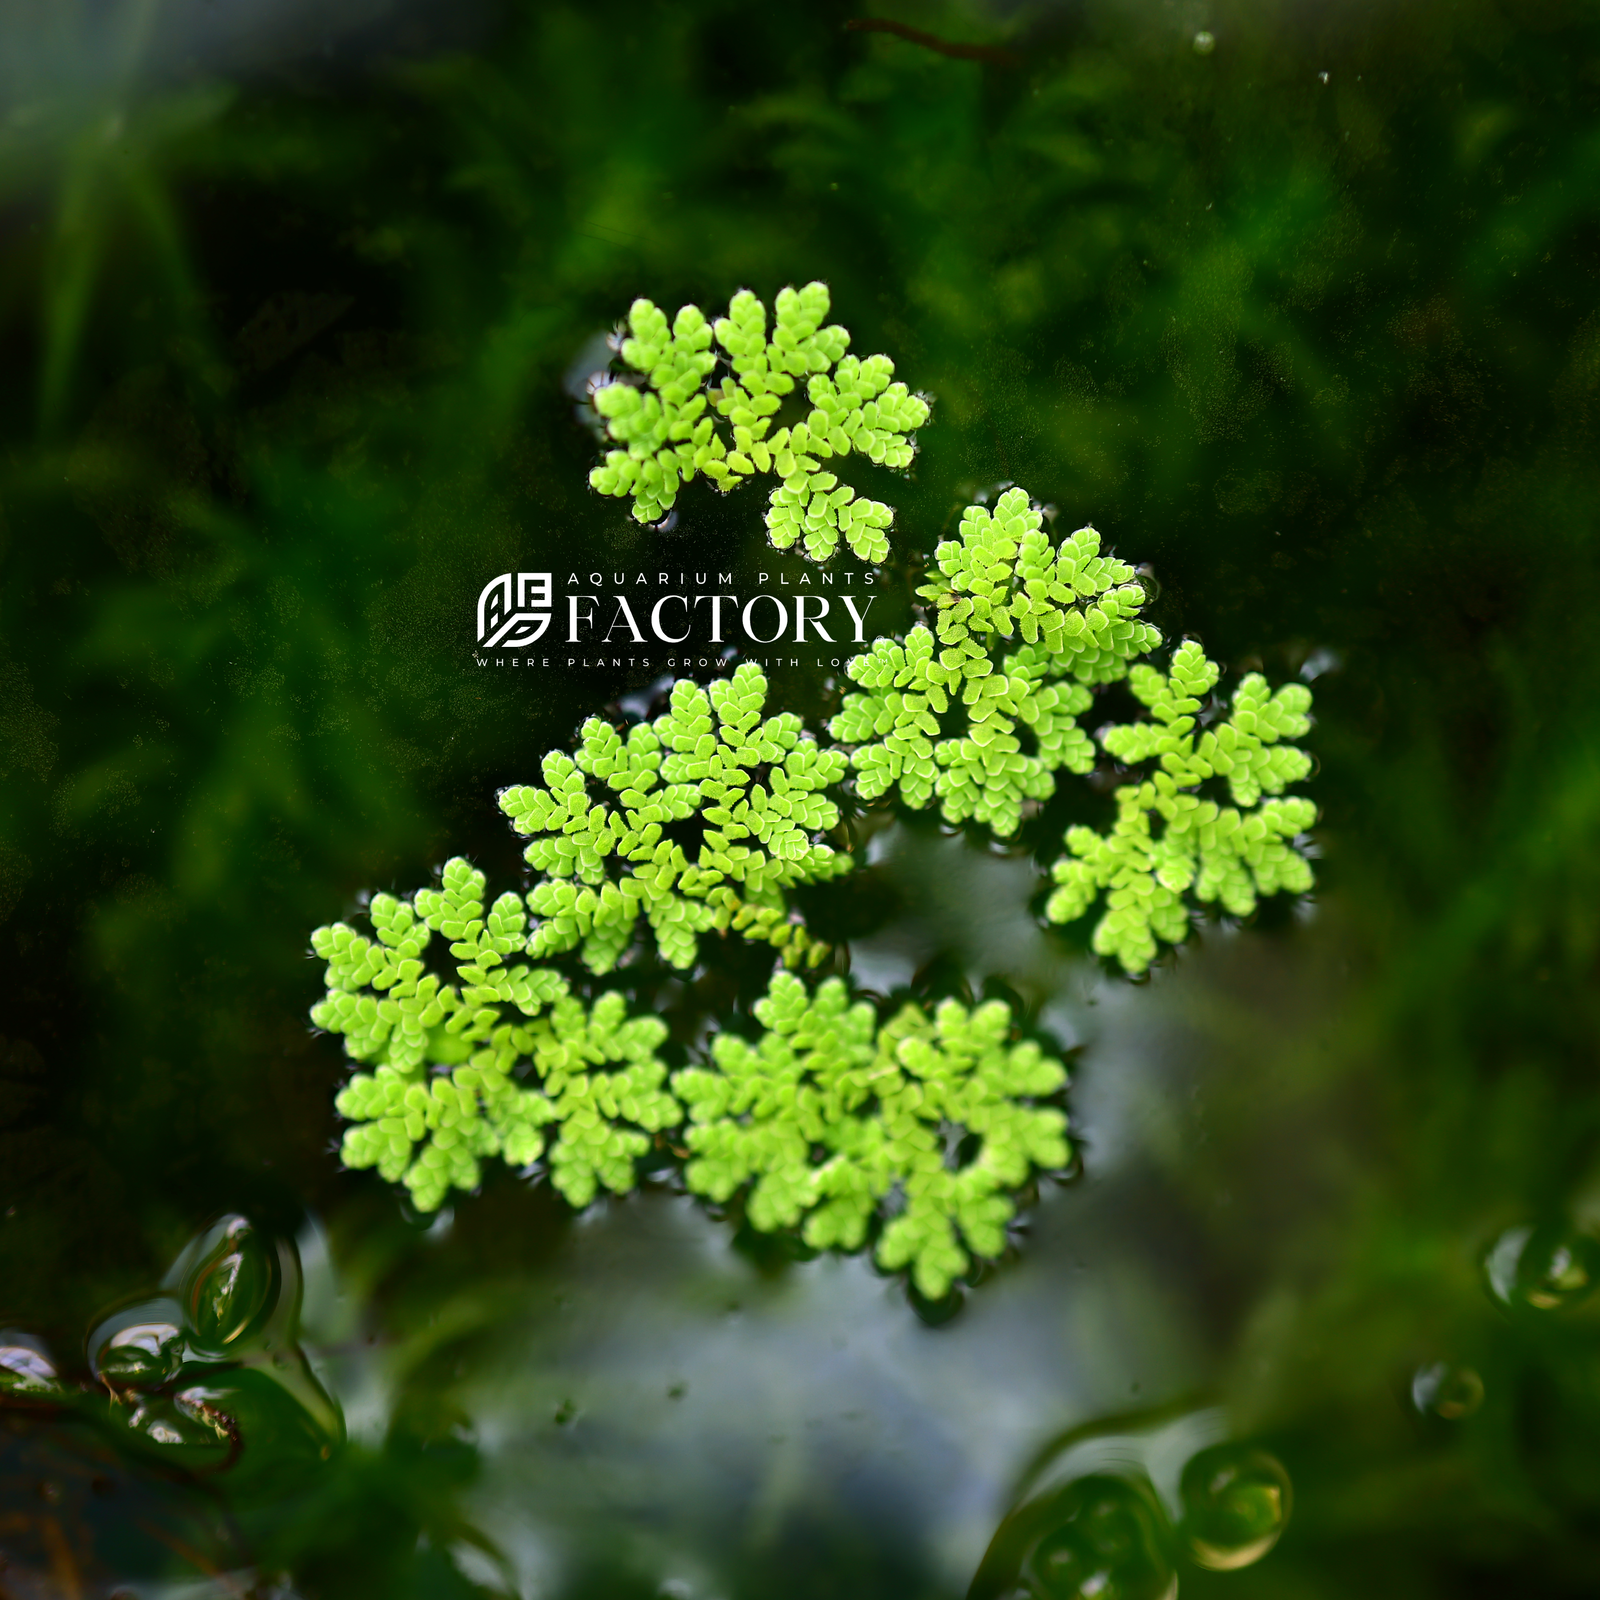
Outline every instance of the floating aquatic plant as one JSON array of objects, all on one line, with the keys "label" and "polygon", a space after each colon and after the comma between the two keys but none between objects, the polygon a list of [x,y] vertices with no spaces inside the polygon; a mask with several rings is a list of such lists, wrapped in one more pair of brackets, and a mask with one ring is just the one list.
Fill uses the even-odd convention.
[{"label": "floating aquatic plant", "polygon": [[[1133,666],[1128,678],[1133,693],[1151,712],[1148,720],[1104,730],[1100,740],[1109,753],[1127,765],[1150,764],[1149,776],[1116,790],[1117,819],[1105,835],[1080,825],[1067,833],[1068,854],[1053,865],[1056,888],[1045,909],[1051,922],[1066,923],[1084,915],[1104,891],[1108,905],[1092,936],[1096,952],[1117,958],[1129,973],[1142,973],[1155,958],[1158,940],[1179,943],[1189,931],[1187,893],[1241,916],[1254,911],[1259,895],[1310,890],[1313,870],[1296,841],[1315,821],[1316,807],[1304,797],[1276,797],[1311,770],[1310,756],[1290,742],[1309,732],[1311,693],[1303,684],[1287,684],[1272,694],[1263,676],[1251,672],[1238,684],[1229,714],[1205,726],[1208,698],[1221,673],[1197,643],[1187,641],[1174,652],[1166,675],[1145,663]],[[1196,792],[1213,778],[1225,784],[1231,806]]]},{"label": "floating aquatic plant", "polygon": [[[634,301],[619,356],[631,373],[596,388],[593,402],[615,447],[590,474],[591,485],[604,494],[633,498],[633,515],[642,522],[655,522],[673,507],[680,485],[701,474],[724,492],[756,474],[777,476],[765,519],[772,544],[782,550],[799,544],[809,558],[822,562],[835,553],[841,538],[860,559],[879,563],[887,557],[891,507],[859,496],[828,465],[855,452],[881,465],[904,469],[914,457],[913,432],[930,416],[927,401],[893,379],[894,365],[886,355],[850,356],[848,330],[826,322],[831,302],[825,283],[780,291],[769,337],[766,305],[748,289],[739,291],[713,326],[693,304],[682,307],[670,325],[664,312],[646,298]],[[802,420],[775,426],[784,401],[803,380],[810,408]],[[713,341],[722,348],[728,371],[712,384],[718,360]]]},{"label": "floating aquatic plant", "polygon": [[731,928],[775,944],[790,964],[819,961],[826,951],[787,910],[782,891],[794,884],[824,880],[850,869],[851,860],[816,837],[838,822],[838,808],[821,791],[846,775],[846,756],[818,746],[791,712],[763,717],[768,682],[757,665],[746,663],[707,690],[686,679],[675,683],[668,713],[621,733],[600,717],[585,722],[575,755],[551,751],[543,760],[544,786],[517,786],[503,791],[499,803],[519,833],[535,836],[525,852],[529,864],[546,876],[529,893],[528,908],[540,919],[527,944],[531,954],[544,957],[578,948],[592,972],[608,973],[631,943],[640,917],[649,923],[663,959],[682,969],[693,964],[702,932]]},{"label": "floating aquatic plant", "polygon": [[[948,1000],[931,1016],[910,1004],[882,1028],[870,1003],[850,1003],[842,979],[827,979],[813,995],[795,975],[780,971],[753,1011],[766,1031],[755,1043],[725,1032],[712,1039],[710,1063],[669,1074],[658,1052],[668,1030],[657,1016],[630,1016],[623,995],[610,991],[587,1005],[554,970],[515,959],[530,946],[524,902],[510,891],[486,906],[484,875],[459,858],[447,864],[439,889],[374,897],[369,908],[375,940],[342,923],[316,930],[312,946],[327,963],[328,992],[311,1014],[362,1065],[339,1094],[345,1164],[405,1184],[420,1211],[436,1210],[451,1189],[475,1189],[490,1156],[522,1168],[545,1156],[554,1186],[577,1208],[604,1190],[630,1193],[655,1135],[689,1119],[687,1180],[692,1191],[723,1202],[748,1185],[747,1216],[761,1232],[797,1227],[817,1248],[860,1249],[878,1218],[877,1260],[889,1270],[908,1266],[920,1291],[939,1298],[976,1256],[1000,1253],[1018,1189],[1035,1169],[1060,1170],[1071,1158],[1063,1112],[1043,1103],[1065,1084],[1065,1069],[1030,1042],[1012,1043],[1010,1010],[997,1001],[969,1010]],[[424,959],[436,934],[447,942],[457,981],[427,970]]]},{"label": "floating aquatic plant", "polygon": [[975,1256],[998,1256],[1016,1206],[1013,1194],[1036,1169],[1061,1169],[1070,1158],[1065,1115],[1045,1101],[1065,1085],[1065,1069],[1030,1042],[1012,1043],[1010,1009],[996,1000],[970,1010],[950,999],[931,1016],[909,1004],[881,1028],[870,1003],[850,1002],[842,979],[828,979],[813,994],[793,974],[779,973],[753,1012],[765,1030],[755,1042],[724,1032],[711,1042],[715,1067],[693,1067],[674,1074],[673,1087],[689,1113],[687,1180],[692,1191],[722,1202],[747,1189],[745,1213],[753,1228],[766,1232],[797,1227],[811,1247],[857,1251],[880,1220],[875,1256],[885,1269],[909,1268],[917,1289],[930,1298],[942,1297]]},{"label": "floating aquatic plant", "polygon": [[1002,493],[992,512],[979,505],[965,509],[957,538],[938,545],[933,575],[917,590],[932,624],[915,626],[903,640],[882,637],[847,666],[862,692],[848,694],[829,727],[833,737],[851,746],[857,792],[869,800],[897,791],[904,804],[922,810],[937,796],[947,821],[978,820],[1003,837],[1016,832],[1024,802],[1051,796],[1056,771],[1088,772],[1095,761],[1092,742],[1076,720],[1092,703],[1088,686],[1123,678],[1130,661],[1160,644],[1159,632],[1139,617],[1147,596],[1132,566],[1102,552],[1098,532],[1086,526],[1054,545],[1024,490],[1013,488]]},{"label": "floating aquatic plant", "polygon": [[[406,1184],[419,1210],[435,1210],[451,1188],[475,1189],[484,1157],[500,1156],[513,1166],[526,1166],[547,1153],[553,1183],[573,1205],[586,1205],[602,1186],[621,1194],[636,1186],[635,1164],[650,1146],[652,1134],[681,1120],[681,1110],[665,1087],[667,1068],[655,1053],[667,1030],[657,1017],[629,1018],[622,995],[605,993],[590,1006],[572,995],[559,972],[513,959],[526,950],[528,917],[521,897],[508,890],[486,908],[484,875],[459,857],[446,864],[438,890],[420,889],[410,900],[374,895],[369,908],[375,941],[342,923],[315,930],[312,947],[327,963],[327,995],[311,1012],[316,1025],[343,1036],[347,1054],[372,1070],[356,1074],[338,1096],[337,1108],[350,1122],[341,1145],[345,1163]],[[447,942],[457,981],[427,970],[424,958],[436,933]]]},{"label": "floating aquatic plant", "polygon": [[[737,1200],[757,1231],[797,1230],[812,1248],[865,1249],[936,1299],[978,1258],[1000,1254],[1021,1185],[1070,1161],[1061,1064],[1014,1037],[1006,1005],[906,1007],[885,1023],[837,977],[811,991],[792,970],[778,972],[753,1010],[761,1035],[715,1034],[706,1060],[668,1075],[661,1019],[631,1016],[619,992],[584,1000],[543,960],[573,953],[597,976],[614,971],[646,925],[667,964],[693,967],[704,933],[731,930],[772,943],[789,969],[815,966],[827,952],[788,905],[785,891],[847,872],[853,862],[822,838],[840,819],[830,786],[986,824],[1001,837],[1016,833],[1025,805],[1051,796],[1058,772],[1090,772],[1095,744],[1079,723],[1097,688],[1127,678],[1150,718],[1103,732],[1105,750],[1149,775],[1118,790],[1112,830],[1071,829],[1047,915],[1068,922],[1108,895],[1093,945],[1135,974],[1187,930],[1186,893],[1244,915],[1262,894],[1310,887],[1310,865],[1296,844],[1315,808],[1281,792],[1311,766],[1292,741],[1308,731],[1309,691],[1245,677],[1225,718],[1206,701],[1220,674],[1194,643],[1179,647],[1164,674],[1137,659],[1160,645],[1137,573],[1086,526],[1056,542],[1024,490],[1008,488],[992,508],[970,505],[917,592],[923,619],[902,638],[881,638],[847,664],[853,682],[822,746],[792,713],[766,715],[767,679],[753,662],[708,687],[679,679],[664,715],[626,728],[589,717],[572,752],[547,752],[540,784],[508,787],[499,798],[538,877],[525,897],[509,891],[486,907],[484,875],[454,859],[437,889],[371,900],[372,939],[341,923],[314,934],[329,990],[312,1014],[362,1067],[339,1094],[345,1162],[405,1183],[423,1211],[478,1183],[485,1157],[525,1167],[545,1157],[555,1186],[574,1205],[634,1188],[651,1147],[684,1160],[689,1189],[718,1203]],[[889,509],[858,499],[819,463],[852,450],[903,467],[927,404],[894,383],[887,358],[854,359],[844,329],[826,325],[826,288],[781,293],[770,339],[763,303],[743,290],[714,328],[690,305],[671,324],[650,301],[635,302],[621,358],[646,381],[603,384],[594,401],[618,445],[591,481],[655,521],[697,471],[723,488],[759,472],[780,476],[766,519],[774,543],[826,559],[842,538],[866,560],[885,555]],[[805,422],[772,426],[801,377],[813,406]],[[430,972],[423,958],[436,934],[447,942],[453,970]],[[1227,787],[1231,805],[1200,792],[1212,779]],[[716,384],[716,342],[731,368]]]}]

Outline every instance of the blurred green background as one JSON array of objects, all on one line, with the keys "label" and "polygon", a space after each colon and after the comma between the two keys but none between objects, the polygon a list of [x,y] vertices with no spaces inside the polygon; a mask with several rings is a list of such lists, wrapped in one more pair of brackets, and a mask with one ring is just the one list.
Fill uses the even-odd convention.
[{"label": "blurred green background", "polygon": [[[105,1306],[149,1289],[187,1237],[225,1208],[328,1240],[325,1358],[353,1438],[316,1480],[263,1500],[183,1483],[136,1490],[227,1509],[226,1560],[263,1594],[961,1594],[1030,1451],[1085,1417],[1204,1389],[1287,1463],[1298,1507],[1280,1548],[1243,1573],[1183,1572],[1184,1593],[1295,1597],[1593,1593],[1600,1580],[1600,1312],[1496,1307],[1478,1258],[1507,1225],[1600,1226],[1596,960],[1600,947],[1600,17],[1578,0],[1122,0],[887,6],[882,15],[987,53],[969,60],[851,21],[842,5],[218,6],[7,1],[0,26],[0,913],[0,1320],[45,1336],[69,1367]],[[1031,868],[909,822],[843,923],[912,990],[1004,984],[1075,1056],[1085,1178],[1040,1198],[1033,1242],[936,1329],[863,1267],[750,1259],[673,1196],[646,1195],[575,1225],[548,1193],[500,1174],[430,1234],[373,1178],[337,1168],[339,1051],[305,1021],[320,986],[306,936],[375,887],[408,891],[458,851],[513,882],[520,857],[492,802],[586,714],[641,685],[616,674],[505,683],[470,666],[469,609],[487,578],[516,567],[762,551],[759,493],[685,492],[677,531],[658,536],[585,487],[595,448],[570,388],[634,296],[713,307],[820,276],[860,352],[882,349],[935,406],[913,477],[867,486],[897,506],[902,579],[980,489],[1014,480],[1157,574],[1156,622],[1235,667],[1316,671],[1320,896],[1194,941],[1143,987],[1098,972],[1079,932],[1041,934],[1026,914]],[[202,1571],[169,1541],[118,1574],[115,1497],[73,1559],[83,1593]],[[1488,1393],[1479,1415],[1442,1429],[1406,1413],[1408,1373],[1434,1359],[1473,1362]],[[4,1515],[46,1520],[27,1453],[67,1447],[39,1422],[11,1423]],[[860,1391],[854,1443],[799,1448],[819,1396]],[[1046,863],[1093,794],[1053,803],[1023,842]],[[788,703],[825,710],[823,683],[797,678]],[[843,1334],[873,1354],[832,1368]]]}]

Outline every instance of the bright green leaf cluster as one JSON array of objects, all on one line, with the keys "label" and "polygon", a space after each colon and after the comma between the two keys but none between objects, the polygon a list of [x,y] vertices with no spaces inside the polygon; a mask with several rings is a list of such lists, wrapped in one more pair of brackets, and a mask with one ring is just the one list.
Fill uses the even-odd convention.
[{"label": "bright green leaf cluster", "polygon": [[[1046,1102],[1065,1086],[1066,1071],[1031,1042],[1012,1043],[1010,1010],[996,1001],[970,1010],[946,1000],[931,1017],[911,1004],[883,1027],[867,1002],[850,1003],[843,980],[830,978],[813,994],[795,975],[780,971],[753,1010],[765,1031],[756,1043],[723,1033],[712,1040],[712,1064],[669,1073],[657,1052],[668,1030],[656,1016],[632,1017],[615,991],[586,1006],[558,973],[514,959],[528,944],[523,903],[510,892],[486,907],[483,874],[458,858],[445,867],[441,886],[404,900],[381,894],[370,903],[373,939],[342,923],[316,930],[312,946],[327,961],[327,994],[311,1013],[362,1066],[339,1094],[345,1164],[406,1184],[419,1210],[436,1210],[452,1188],[474,1189],[489,1156],[523,1167],[545,1156],[553,1183],[574,1207],[637,1187],[639,1159],[689,1112],[687,1178],[692,1191],[723,1202],[748,1186],[747,1217],[763,1232],[798,1227],[815,1248],[860,1249],[876,1228],[878,1262],[892,1271],[907,1266],[923,1294],[941,1297],[974,1256],[993,1257],[1002,1251],[1017,1191],[1035,1170],[1059,1170],[1071,1159],[1064,1113]],[[424,966],[434,934],[448,941],[455,982]]]},{"label": "bright green leaf cluster", "polygon": [[[631,336],[621,344],[622,359],[646,380],[643,388],[619,379],[596,390],[595,404],[610,437],[623,448],[611,450],[589,480],[602,494],[633,497],[635,518],[655,522],[674,504],[679,486],[701,472],[722,491],[756,474],[776,474],[782,481],[771,493],[766,522],[773,545],[784,550],[798,543],[812,560],[827,560],[843,540],[860,559],[879,563],[887,557],[891,507],[856,495],[825,463],[854,451],[883,466],[907,468],[915,452],[910,435],[929,417],[928,403],[894,379],[888,356],[848,356],[849,333],[839,325],[825,325],[831,302],[826,284],[781,290],[769,339],[765,304],[747,289],[739,291],[713,329],[696,306],[683,306],[669,329],[665,314],[645,298],[630,310]],[[803,378],[811,408],[792,424],[774,426],[783,403]],[[731,369],[718,384],[706,387],[717,359],[711,348],[713,331]],[[717,416],[732,430],[729,440],[715,429]]]},{"label": "bright green leaf cluster", "polygon": [[[658,1017],[628,1019],[621,995],[605,994],[589,1008],[572,995],[560,974],[511,959],[526,949],[527,914],[520,896],[508,891],[485,908],[485,877],[459,857],[446,864],[439,890],[420,890],[408,901],[380,893],[368,907],[375,941],[340,923],[314,931],[312,947],[327,963],[327,996],[311,1010],[315,1024],[343,1036],[348,1054],[373,1070],[356,1074],[337,1098],[338,1109],[351,1123],[343,1138],[343,1160],[352,1168],[376,1167],[385,1179],[405,1182],[420,1210],[436,1210],[452,1187],[471,1190],[479,1181],[482,1158],[497,1155],[520,1167],[548,1152],[553,1183],[574,1206],[587,1205],[601,1186],[621,1194],[636,1186],[636,1160],[649,1149],[652,1134],[681,1121],[681,1109],[665,1087],[667,1068],[655,1054],[667,1031]],[[423,958],[435,933],[448,940],[456,982],[428,970]]]},{"label": "bright green leaf cluster", "polygon": [[629,320],[631,335],[621,345],[622,360],[646,378],[646,388],[618,381],[597,388],[593,401],[610,437],[624,448],[608,452],[604,464],[591,472],[590,483],[604,494],[634,497],[634,515],[644,523],[659,520],[674,504],[679,485],[727,454],[708,413],[704,384],[715,364],[711,329],[696,306],[683,306],[669,330],[665,315],[646,298],[634,301]]},{"label": "bright green leaf cluster", "polygon": [[992,1258],[1002,1251],[1016,1191],[1035,1169],[1059,1170],[1071,1159],[1063,1112],[1034,1102],[1055,1095],[1066,1082],[1065,1069],[1030,1043],[1012,1043],[1010,1010],[998,1001],[969,1010],[950,999],[931,1017],[912,1004],[881,1028],[869,1003],[850,1003],[842,979],[828,979],[813,994],[793,975],[780,972],[754,1011],[766,1031],[755,1043],[725,1032],[712,1042],[715,1067],[693,1067],[675,1074],[672,1087],[689,1112],[687,1178],[692,1191],[723,1202],[748,1186],[746,1217],[761,1232],[798,1227],[814,1248],[860,1249],[874,1220],[885,1217],[875,1256],[887,1270],[909,1267],[918,1290],[931,1298],[942,1297],[975,1256]]},{"label": "bright green leaf cluster", "polygon": [[848,694],[829,728],[834,738],[852,746],[857,791],[868,800],[897,789],[904,804],[921,810],[937,795],[947,821],[983,821],[1002,837],[1016,832],[1025,800],[1042,800],[1054,793],[1054,771],[1088,772],[1094,763],[1092,742],[1076,721],[1092,702],[1088,686],[1122,678],[1130,661],[1160,644],[1159,631],[1139,618],[1146,596],[1133,568],[1101,552],[1099,534],[1089,526],[1053,545],[1025,491],[1013,488],[1001,495],[992,513],[981,505],[966,508],[957,538],[937,546],[937,572],[918,590],[934,625],[914,627],[903,641],[883,637],[849,663],[848,673],[866,692]]},{"label": "bright green leaf cluster", "polygon": [[[1191,640],[1175,650],[1167,676],[1144,664],[1133,667],[1129,686],[1151,713],[1151,720],[1109,728],[1101,742],[1120,762],[1156,764],[1147,779],[1117,790],[1118,816],[1108,835],[1078,826],[1066,835],[1070,853],[1053,866],[1056,888],[1046,907],[1049,919],[1062,924],[1082,916],[1105,890],[1108,908],[1095,929],[1094,950],[1117,958],[1130,973],[1143,972],[1155,958],[1158,938],[1174,944],[1184,939],[1190,925],[1183,897],[1191,889],[1200,901],[1220,903],[1236,916],[1251,913],[1260,895],[1306,892],[1312,885],[1312,867],[1293,842],[1315,822],[1315,806],[1304,797],[1272,798],[1310,771],[1310,756],[1289,742],[1309,732],[1310,690],[1292,683],[1271,694],[1263,676],[1252,672],[1239,683],[1228,719],[1200,728],[1206,700],[1220,671]],[[1234,805],[1221,805],[1194,792],[1212,778],[1225,781]]]},{"label": "bright green leaf cluster", "polygon": [[586,721],[575,756],[551,751],[543,760],[544,787],[518,786],[503,791],[499,803],[520,833],[536,836],[524,854],[544,877],[529,893],[528,906],[541,920],[527,943],[531,954],[544,956],[581,948],[583,961],[597,974],[610,971],[630,944],[641,916],[649,923],[663,958],[680,969],[693,965],[702,932],[732,928],[776,944],[790,964],[821,959],[825,952],[789,914],[782,892],[792,885],[826,879],[848,870],[852,861],[815,837],[838,822],[838,807],[821,792],[846,774],[846,757],[803,736],[800,718],[788,713],[763,718],[768,681],[757,666],[747,662],[708,690],[686,679],[675,684],[667,714],[621,733],[600,717]]}]

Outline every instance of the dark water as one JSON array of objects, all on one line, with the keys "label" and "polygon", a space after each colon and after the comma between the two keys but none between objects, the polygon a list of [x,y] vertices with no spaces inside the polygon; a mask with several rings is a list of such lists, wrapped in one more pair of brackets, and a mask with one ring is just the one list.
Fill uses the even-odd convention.
[{"label": "dark water", "polygon": [[[15,1384],[0,1418],[0,1593],[10,1596],[957,1595],[1006,1593],[1024,1563],[1041,1592],[1302,1597],[1592,1593],[1600,1579],[1600,1300],[1583,1299],[1600,1230],[1600,700],[1600,120],[1600,22],[1570,3],[925,5],[892,14],[979,59],[846,24],[838,6],[42,6],[10,0],[2,29],[0,520],[0,1321],[64,1386]],[[487,577],[524,566],[653,564],[662,539],[585,486],[595,450],[568,387],[635,295],[712,307],[821,277],[839,318],[935,402],[912,480],[858,479],[900,508],[890,596],[979,491],[1013,480],[1156,572],[1160,628],[1280,682],[1315,662],[1318,895],[1201,932],[1136,986],[1029,910],[1036,869],[1093,799],[1062,794],[1007,853],[905,816],[861,884],[813,907],[879,991],[1008,995],[1070,1056],[1081,1176],[1042,1188],[1024,1245],[946,1309],[920,1306],[862,1259],[762,1251],[663,1185],[582,1214],[501,1168],[433,1219],[336,1159],[341,1052],[305,1020],[322,987],[306,938],[376,887],[408,892],[457,852],[515,882],[520,853],[492,800],[588,714],[649,681],[625,669],[500,678],[471,666],[469,615]],[[1271,1554],[1231,1571],[1168,1550],[1184,1462],[1220,1442],[1271,1454],[1292,1487],[1293,1515]],[[222,1271],[212,1353],[152,1382],[142,1422],[92,1379],[93,1329],[124,1305],[160,1328]],[[671,538],[686,561],[753,563],[766,552],[755,489],[720,499],[692,485]],[[218,1238],[161,1286],[188,1245],[227,1215],[251,1222],[235,1266]],[[761,992],[768,967],[745,951],[717,966],[728,1003]],[[829,710],[824,671],[783,678],[781,702],[811,719]],[[1122,1542],[1096,1579],[1092,1528]]]}]

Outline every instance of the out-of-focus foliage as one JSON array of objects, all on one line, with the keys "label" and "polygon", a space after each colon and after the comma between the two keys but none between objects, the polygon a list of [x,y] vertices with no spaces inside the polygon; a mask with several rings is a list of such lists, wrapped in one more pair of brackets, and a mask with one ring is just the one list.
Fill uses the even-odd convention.
[{"label": "out-of-focus foliage", "polygon": [[[1310,691],[1302,684],[1287,684],[1272,694],[1260,673],[1249,673],[1236,688],[1229,714],[1208,726],[1207,701],[1221,671],[1192,640],[1175,649],[1166,675],[1141,662],[1130,671],[1131,692],[1150,710],[1151,720],[1106,728],[1099,737],[1106,750],[1126,766],[1149,764],[1149,777],[1116,789],[1117,819],[1105,836],[1083,825],[1068,830],[1069,855],[1057,861],[1046,914],[1053,923],[1074,921],[1105,891],[1108,908],[1094,930],[1095,951],[1118,959],[1129,973],[1141,973],[1155,959],[1158,939],[1180,943],[1189,930],[1185,891],[1241,917],[1254,912],[1258,896],[1311,889],[1312,866],[1296,844],[1317,817],[1315,804],[1303,797],[1280,798],[1285,787],[1310,772],[1311,757],[1290,742],[1309,732]],[[1211,779],[1224,780],[1234,805],[1224,805],[1198,792]]]},{"label": "out-of-focus foliage", "polygon": [[903,639],[883,638],[848,663],[848,673],[867,692],[846,694],[829,731],[851,749],[857,791],[867,799],[894,793],[908,806],[921,810],[937,795],[947,821],[974,819],[1004,837],[1016,832],[1025,802],[1049,799],[1059,770],[1083,774],[1093,765],[1092,743],[1075,719],[1091,706],[1088,685],[1115,681],[1127,674],[1129,662],[1161,642],[1157,629],[1139,618],[1146,596],[1130,565],[1102,554],[1099,534],[1087,526],[1054,545],[1024,490],[1007,488],[991,512],[977,504],[963,511],[957,540],[942,541],[935,552],[938,573],[916,590],[934,626],[919,623]]},{"label": "out-of-focus foliage", "polygon": [[[800,547],[812,561],[825,561],[837,551],[840,539],[862,560],[881,563],[888,555],[892,508],[858,496],[823,463],[856,451],[878,465],[906,469],[915,455],[911,434],[929,418],[928,404],[893,378],[894,364],[886,355],[848,356],[849,332],[839,324],[823,325],[831,307],[827,285],[814,281],[798,291],[789,286],[778,294],[770,339],[765,304],[747,289],[737,292],[713,328],[695,305],[682,306],[671,324],[649,299],[634,301],[619,355],[645,384],[615,381],[597,386],[593,402],[610,438],[621,444],[589,478],[602,494],[633,498],[633,516],[654,523],[674,506],[680,484],[701,473],[723,492],[759,472],[783,480],[772,492],[765,522],[774,548]],[[802,420],[774,427],[785,397],[796,393],[801,378],[811,407]],[[712,332],[731,370],[716,384]],[[717,415],[732,426],[732,448],[714,428]]]},{"label": "out-of-focus foliage", "polygon": [[[528,894],[528,907],[539,919],[528,948],[540,957],[579,948],[590,971],[608,973],[630,945],[640,916],[647,920],[663,958],[677,968],[692,966],[702,933],[731,928],[772,943],[791,961],[814,964],[827,953],[788,912],[782,892],[792,885],[826,880],[848,870],[852,860],[816,838],[838,821],[838,807],[821,792],[845,774],[843,754],[819,747],[792,712],[762,717],[769,685],[760,668],[748,662],[707,691],[685,678],[674,684],[670,710],[652,723],[636,723],[624,738],[602,718],[586,720],[575,757],[552,750],[541,763],[545,787],[518,785],[501,792],[500,805],[519,833],[535,836],[525,860],[546,877]],[[599,789],[612,791],[616,808],[593,797]]]},{"label": "out-of-focus foliage", "polygon": [[970,1011],[950,999],[931,1016],[909,1004],[881,1028],[869,1002],[851,1002],[842,979],[827,979],[813,995],[792,974],[780,973],[752,1011],[766,1031],[754,1042],[723,1032],[711,1044],[716,1068],[691,1068],[673,1075],[673,1088],[688,1109],[689,1187],[720,1202],[749,1186],[745,1216],[764,1233],[799,1226],[806,1243],[816,1248],[860,1249],[887,1202],[893,1201],[876,1245],[876,1259],[886,1269],[908,1268],[921,1294],[941,1299],[970,1264],[969,1256],[998,1257],[1016,1208],[1012,1195],[1036,1169],[1059,1170],[1070,1160],[1064,1113],[1033,1102],[1055,1095],[1066,1082],[1065,1069],[1031,1042],[1011,1043],[1011,1011],[997,1000]]}]

